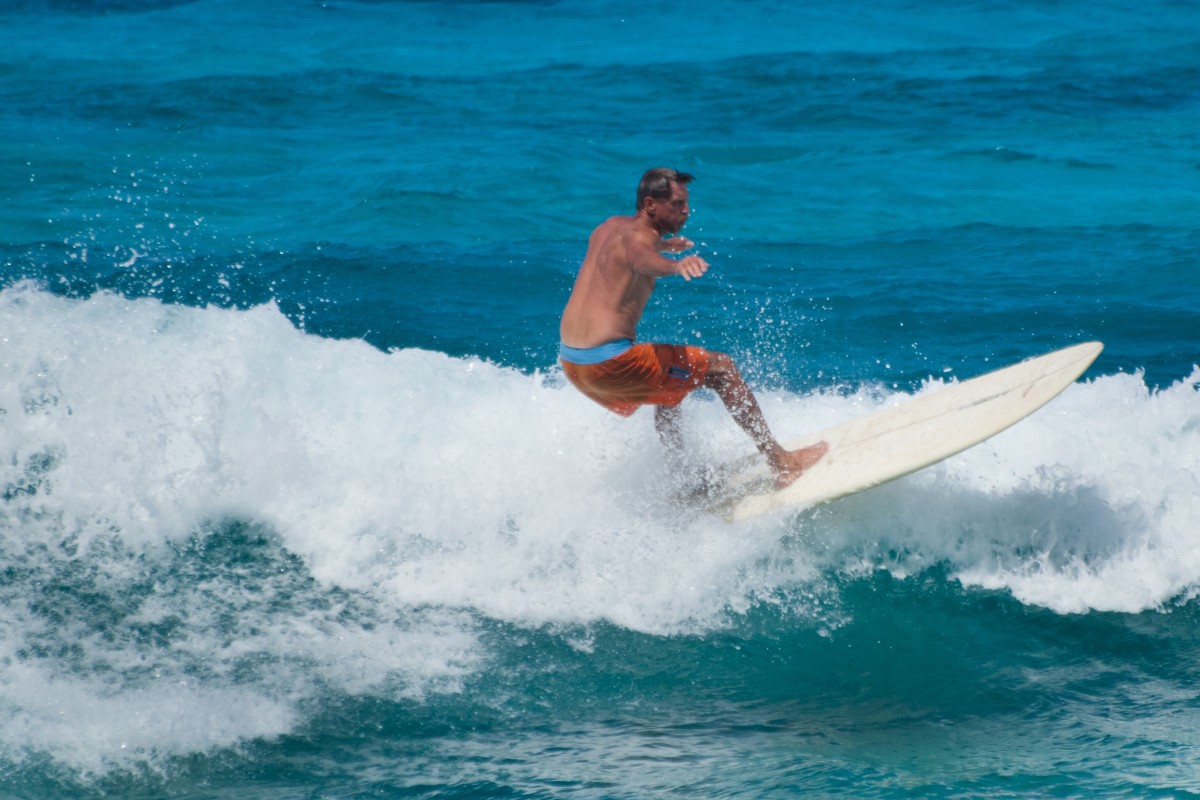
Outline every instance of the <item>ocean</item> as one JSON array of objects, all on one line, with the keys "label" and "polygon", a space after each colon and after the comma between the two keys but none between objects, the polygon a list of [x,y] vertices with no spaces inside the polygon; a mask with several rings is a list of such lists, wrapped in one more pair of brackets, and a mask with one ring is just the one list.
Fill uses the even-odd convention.
[{"label": "ocean", "polygon": [[[442,799],[841,798],[1200,798],[1200,4],[1194,0],[869,0],[865,2],[532,0],[7,0],[0,9],[0,749],[0,798]],[[1074,385],[1033,416],[981,445],[914,475],[834,503],[734,524],[681,502],[647,410],[623,420],[578,395],[556,365],[558,320],[592,229],[610,215],[632,213],[637,178],[653,165],[693,172],[688,235],[713,268],[699,281],[660,280],[639,335],[732,353],[785,441],[1063,346],[1103,340],[1104,353]],[[702,390],[683,403],[686,458],[697,464],[731,463],[753,449],[713,395]]]}]

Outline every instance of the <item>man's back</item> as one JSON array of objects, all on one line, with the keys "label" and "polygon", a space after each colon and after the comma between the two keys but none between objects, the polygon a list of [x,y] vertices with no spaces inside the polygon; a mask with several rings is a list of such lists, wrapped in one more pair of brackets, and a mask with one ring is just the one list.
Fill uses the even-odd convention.
[{"label": "man's back", "polygon": [[638,216],[614,216],[598,226],[589,239],[588,249],[562,317],[560,332],[561,342],[573,347],[584,348],[597,346],[614,340],[635,338],[637,325],[654,287],[655,277],[637,272],[635,268],[637,255],[658,237]]}]

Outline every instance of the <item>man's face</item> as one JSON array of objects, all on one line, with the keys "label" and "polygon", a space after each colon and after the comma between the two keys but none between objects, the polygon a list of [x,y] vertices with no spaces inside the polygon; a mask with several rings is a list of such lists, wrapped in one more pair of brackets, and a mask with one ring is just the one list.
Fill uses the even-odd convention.
[{"label": "man's face", "polygon": [[650,198],[648,211],[651,220],[662,234],[673,234],[681,230],[690,214],[689,195],[686,185],[675,183],[671,183],[672,193],[670,197],[665,199]]}]

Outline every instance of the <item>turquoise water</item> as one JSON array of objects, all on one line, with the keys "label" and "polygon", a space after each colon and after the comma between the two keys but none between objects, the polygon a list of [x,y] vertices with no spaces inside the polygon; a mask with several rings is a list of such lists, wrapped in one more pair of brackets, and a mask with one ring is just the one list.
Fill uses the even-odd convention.
[{"label": "turquoise water", "polygon": [[[0,11],[0,477],[0,796],[157,798],[1184,797],[1200,795],[1200,604],[1200,5],[1194,2],[868,3],[297,2],[20,0]],[[731,525],[679,505],[647,412],[619,420],[577,396],[555,366],[557,320],[592,227],[631,208],[638,175],[660,163],[696,173],[688,233],[714,268],[702,281],[661,281],[641,332],[733,352],[785,440],[1060,346],[1101,339],[1106,350],[1080,381],[1036,415],[981,446],[913,476],[821,508]],[[714,397],[697,395],[684,404],[686,450],[698,462],[724,463],[750,451]]]}]

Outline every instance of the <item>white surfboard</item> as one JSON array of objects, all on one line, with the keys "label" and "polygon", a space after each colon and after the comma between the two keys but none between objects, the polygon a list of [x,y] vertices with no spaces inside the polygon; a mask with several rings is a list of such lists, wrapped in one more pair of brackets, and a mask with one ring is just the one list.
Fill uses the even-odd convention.
[{"label": "white surfboard", "polygon": [[825,441],[830,448],[822,459],[782,491],[774,489],[774,480],[762,459],[733,475],[717,493],[722,497],[712,498],[730,521],[745,520],[783,507],[809,507],[873,487],[941,461],[991,437],[1036,411],[1072,384],[1098,356],[1104,346],[1097,341],[1076,345],[916,397],[900,405],[785,443],[790,450]]}]

